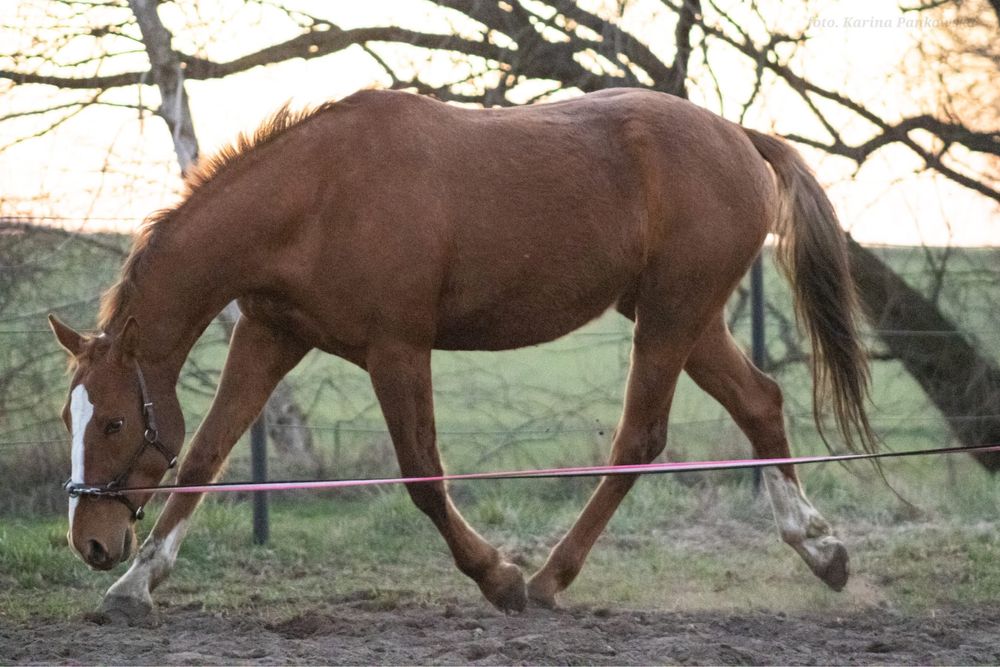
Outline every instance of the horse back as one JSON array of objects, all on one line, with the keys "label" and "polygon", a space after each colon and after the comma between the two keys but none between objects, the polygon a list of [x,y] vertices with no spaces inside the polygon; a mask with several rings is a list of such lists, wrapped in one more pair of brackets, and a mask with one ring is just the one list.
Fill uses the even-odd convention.
[{"label": "horse back", "polygon": [[[699,204],[678,184],[705,170],[705,138],[730,132],[723,140],[735,141],[725,121],[678,98],[644,91],[613,90],[552,104],[502,109],[466,109],[403,93],[366,91],[339,102],[328,117],[327,153],[341,156],[326,172],[331,186],[321,218],[328,236],[323,261],[338,268],[328,279],[341,281],[347,271],[364,290],[351,290],[352,308],[386,326],[429,339],[436,347],[454,349],[502,349],[553,340],[598,316],[634,288],[651,257],[663,254],[678,212]],[[323,142],[312,143],[314,153]]]}]

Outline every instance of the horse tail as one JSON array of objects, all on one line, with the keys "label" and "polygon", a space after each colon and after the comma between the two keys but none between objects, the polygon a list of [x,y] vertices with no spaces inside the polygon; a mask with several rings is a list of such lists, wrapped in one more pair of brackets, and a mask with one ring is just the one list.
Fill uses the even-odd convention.
[{"label": "horse tail", "polygon": [[850,450],[874,452],[878,446],[865,411],[870,379],[867,355],[859,340],[857,325],[858,301],[850,271],[845,237],[832,204],[799,153],[781,139],[743,128],[754,147],[772,167],[777,177],[780,201],[774,231],[778,237],[776,256],[779,265],[793,286],[796,318],[808,331],[812,348],[813,400],[814,421],[825,444],[830,447],[820,419],[821,410],[831,402],[839,431]]}]

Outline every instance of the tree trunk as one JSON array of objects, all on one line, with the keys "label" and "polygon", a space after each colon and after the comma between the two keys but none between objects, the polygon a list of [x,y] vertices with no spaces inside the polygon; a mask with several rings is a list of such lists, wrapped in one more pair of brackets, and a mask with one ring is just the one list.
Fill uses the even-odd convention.
[{"label": "tree trunk", "polygon": [[[950,320],[929,300],[910,286],[875,255],[848,237],[853,274],[863,306],[892,356],[902,362],[906,370],[919,384],[947,421],[952,432],[962,445],[1000,444],[1000,371],[995,361],[982,355]],[[1000,452],[974,452],[970,454],[992,474],[1000,470]]]},{"label": "tree trunk", "polygon": [[129,5],[138,22],[147,54],[150,61],[152,77],[161,94],[161,104],[157,112],[165,121],[172,136],[175,151],[183,174],[198,158],[198,145],[184,83],[184,69],[178,55],[171,46],[172,36],[162,23],[157,12],[158,0],[129,0]]}]

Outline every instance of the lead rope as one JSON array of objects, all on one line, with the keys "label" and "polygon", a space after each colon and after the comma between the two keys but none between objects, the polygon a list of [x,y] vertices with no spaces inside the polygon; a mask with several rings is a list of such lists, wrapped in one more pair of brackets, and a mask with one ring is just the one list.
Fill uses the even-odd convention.
[{"label": "lead rope", "polygon": [[713,461],[671,462],[625,465],[612,465],[554,468],[533,470],[485,472],[418,477],[338,479],[324,480],[292,480],[254,483],[242,482],[222,482],[197,485],[171,485],[118,489],[120,493],[129,492],[208,493],[330,489],[369,486],[447,482],[451,481],[580,477],[599,477],[621,475],[654,474],[760,468],[789,465],[796,465],[878,459],[979,452],[1000,452],[1000,444],[984,444],[967,447],[958,446],[921,450],[761,459],[744,459]]}]

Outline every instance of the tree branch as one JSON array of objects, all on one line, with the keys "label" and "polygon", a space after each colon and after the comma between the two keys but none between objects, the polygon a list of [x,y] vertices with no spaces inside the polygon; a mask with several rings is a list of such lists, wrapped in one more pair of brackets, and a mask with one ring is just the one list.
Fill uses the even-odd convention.
[{"label": "tree branch", "polygon": [[184,85],[184,69],[178,54],[171,46],[172,36],[159,18],[156,0],[129,0],[129,4],[138,22],[151,66],[152,79],[161,93],[161,106],[157,112],[165,121],[170,131],[182,173],[187,171],[196,161],[198,154],[198,144],[193,125],[188,99]]},{"label": "tree branch", "polygon": [[[1000,136],[996,133],[980,133],[924,115],[906,119],[894,125],[889,123],[859,103],[842,94],[825,89],[796,74],[788,67],[779,63],[773,57],[774,38],[765,49],[758,49],[747,37],[743,42],[733,38],[718,28],[707,24],[703,19],[699,19],[699,26],[709,35],[729,45],[777,75],[803,97],[813,94],[833,102],[853,112],[879,129],[880,134],[858,146],[848,146],[834,134],[834,142],[829,144],[797,135],[787,135],[789,139],[815,147],[830,153],[847,157],[860,164],[875,150],[891,143],[901,143],[920,157],[928,167],[959,184],[1000,202],[1000,192],[989,185],[957,171],[944,163],[940,157],[924,149],[907,134],[910,130],[921,129],[933,134],[946,143],[959,143],[976,151],[996,155],[1000,149]],[[819,114],[819,110],[812,106],[814,113]],[[824,126],[831,126],[824,118]]]}]

